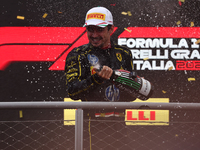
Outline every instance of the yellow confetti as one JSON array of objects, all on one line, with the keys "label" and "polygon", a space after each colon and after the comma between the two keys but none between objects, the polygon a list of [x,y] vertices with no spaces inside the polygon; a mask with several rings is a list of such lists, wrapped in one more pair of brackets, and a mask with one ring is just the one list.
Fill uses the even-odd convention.
[{"label": "yellow confetti", "polygon": [[121,14],[126,15],[128,14],[125,12],[121,12]]},{"label": "yellow confetti", "polygon": [[181,24],[181,21],[179,21],[176,23],[177,25]]},{"label": "yellow confetti", "polygon": [[58,11],[58,13],[63,13],[59,11]]},{"label": "yellow confetti", "polygon": [[194,43],[196,44],[200,43],[200,39],[199,39]]},{"label": "yellow confetti", "polygon": [[167,92],[163,90],[161,91],[165,94]]},{"label": "yellow confetti", "polygon": [[179,0],[177,1],[185,2],[185,0]]},{"label": "yellow confetti", "polygon": [[178,134],[176,134],[175,137],[178,137]]},{"label": "yellow confetti", "polygon": [[142,60],[146,60],[145,61],[149,59],[148,57],[147,57]]},{"label": "yellow confetti", "polygon": [[132,16],[131,12],[129,11],[127,12],[128,16]]},{"label": "yellow confetti", "polygon": [[190,28],[191,27],[193,27],[194,26],[194,22],[191,22]]},{"label": "yellow confetti", "polygon": [[126,28],[124,28],[125,30],[131,33],[131,31]]},{"label": "yellow confetti", "polygon": [[173,69],[173,66],[172,66],[168,68],[169,71]]},{"label": "yellow confetti", "polygon": [[19,112],[19,118],[23,118],[23,113],[21,109]]},{"label": "yellow confetti", "polygon": [[188,78],[188,81],[195,81],[195,78]]},{"label": "yellow confetti", "polygon": [[43,16],[43,18],[46,18],[48,14],[46,12]]},{"label": "yellow confetti", "polygon": [[26,18],[23,16],[17,16],[17,20],[18,19],[24,20]]}]

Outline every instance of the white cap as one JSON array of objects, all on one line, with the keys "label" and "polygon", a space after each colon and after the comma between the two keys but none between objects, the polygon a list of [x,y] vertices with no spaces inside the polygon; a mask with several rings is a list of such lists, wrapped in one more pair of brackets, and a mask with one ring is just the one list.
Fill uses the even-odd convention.
[{"label": "white cap", "polygon": [[110,11],[104,7],[95,7],[91,9],[87,12],[85,19],[85,23],[83,27],[91,25],[93,25],[101,27],[106,27],[108,25],[113,25],[113,17]]}]

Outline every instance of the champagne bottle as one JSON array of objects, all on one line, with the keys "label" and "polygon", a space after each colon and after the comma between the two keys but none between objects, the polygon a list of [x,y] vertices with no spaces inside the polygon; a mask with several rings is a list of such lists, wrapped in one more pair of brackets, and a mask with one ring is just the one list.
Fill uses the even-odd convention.
[{"label": "champagne bottle", "polygon": [[115,70],[114,69],[113,74],[110,79],[115,85],[117,87],[121,90],[126,92],[130,94],[132,96],[136,98],[138,98],[142,100],[146,100],[150,98],[153,92],[153,87],[151,83],[147,80],[138,76],[137,76],[136,72],[131,72],[124,70]]}]

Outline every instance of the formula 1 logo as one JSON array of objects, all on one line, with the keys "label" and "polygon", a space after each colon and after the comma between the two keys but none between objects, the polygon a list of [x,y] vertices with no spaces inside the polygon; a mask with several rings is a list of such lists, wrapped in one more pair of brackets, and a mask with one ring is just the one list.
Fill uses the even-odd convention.
[{"label": "formula 1 logo", "polygon": [[0,30],[0,70],[4,70],[10,63],[20,61],[52,61],[55,63],[48,70],[64,70],[65,60],[68,53],[74,48],[80,45],[88,43],[85,28],[81,27],[1,27]]},{"label": "formula 1 logo", "polygon": [[[85,28],[81,27],[1,27],[0,30],[0,70],[4,70],[10,63],[22,61],[26,62],[29,61],[49,61],[54,62],[52,66],[48,70],[64,70],[65,62],[68,53],[74,48],[84,44],[88,44],[88,40]],[[114,31],[117,29],[116,27]]]},{"label": "formula 1 logo", "polygon": [[[131,27],[127,28],[132,32],[123,31],[118,37],[118,45],[125,45],[131,49],[133,60],[134,70],[166,70],[170,68],[173,70],[200,70],[200,57],[199,46],[197,43],[200,33],[198,27],[181,27],[177,28],[171,27]],[[27,62],[31,61],[35,62],[40,61],[44,61],[55,62],[50,66],[49,70],[64,70],[65,62],[68,53],[74,48],[87,43],[88,41],[85,28],[81,27],[0,27],[0,70],[4,70],[11,63],[22,61]],[[116,26],[114,32],[115,32],[117,28]]]}]

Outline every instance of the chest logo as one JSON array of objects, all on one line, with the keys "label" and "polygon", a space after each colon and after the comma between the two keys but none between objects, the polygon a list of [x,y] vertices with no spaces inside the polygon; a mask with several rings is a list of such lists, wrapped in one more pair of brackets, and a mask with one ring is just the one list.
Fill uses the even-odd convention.
[{"label": "chest logo", "polygon": [[116,53],[116,55],[117,59],[121,62],[122,61],[122,57],[121,53]]},{"label": "chest logo", "polygon": [[120,97],[120,93],[118,88],[114,85],[111,85],[107,87],[105,91],[105,95],[108,100],[111,101],[118,101]]},{"label": "chest logo", "polygon": [[95,74],[97,72],[95,71],[93,66],[90,66],[91,75]]},{"label": "chest logo", "polygon": [[96,65],[97,64],[99,60],[98,57],[92,54],[93,55],[88,54],[87,56],[88,60],[92,66]]}]

